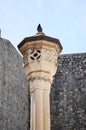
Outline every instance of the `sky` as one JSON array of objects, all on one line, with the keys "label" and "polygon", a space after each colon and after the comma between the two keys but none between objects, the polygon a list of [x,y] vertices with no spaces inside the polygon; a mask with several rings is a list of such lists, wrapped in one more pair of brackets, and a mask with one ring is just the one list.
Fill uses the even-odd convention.
[{"label": "sky", "polygon": [[86,0],[0,0],[0,21],[1,37],[7,39],[11,41],[11,42],[15,47],[17,50],[17,45],[26,37],[28,37],[36,34],[38,24],[40,23],[43,29],[43,31],[46,35],[59,39],[63,47],[62,54],[79,53],[86,53]]}]

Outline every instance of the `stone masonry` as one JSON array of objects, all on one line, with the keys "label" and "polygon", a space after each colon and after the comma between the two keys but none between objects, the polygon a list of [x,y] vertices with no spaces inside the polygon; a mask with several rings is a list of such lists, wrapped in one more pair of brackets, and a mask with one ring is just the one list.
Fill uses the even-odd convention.
[{"label": "stone masonry", "polygon": [[59,61],[58,71],[55,77],[55,79],[52,85],[51,94],[51,130],[86,130],[86,53],[80,53],[82,54],[78,54],[60,55],[58,63]]},{"label": "stone masonry", "polygon": [[27,80],[22,67],[22,59],[21,57],[16,50],[9,41],[4,39],[0,38],[0,130],[28,130],[28,114],[29,116],[28,109],[28,87]]}]

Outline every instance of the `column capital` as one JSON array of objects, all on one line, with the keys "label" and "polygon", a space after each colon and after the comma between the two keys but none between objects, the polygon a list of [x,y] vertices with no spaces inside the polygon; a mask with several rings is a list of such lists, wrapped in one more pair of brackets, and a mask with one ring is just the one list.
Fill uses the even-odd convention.
[{"label": "column capital", "polygon": [[49,47],[41,46],[43,47],[41,47],[37,45],[36,47],[34,46],[33,46],[29,48],[28,49],[24,54],[23,61],[24,59],[24,68],[26,75],[28,75],[35,72],[43,72],[48,73],[53,76],[56,72],[58,63],[57,62],[58,54],[56,50],[56,49]]},{"label": "column capital", "polygon": [[49,91],[50,93],[50,89],[51,85],[53,79],[51,75],[50,77],[50,74],[45,72],[35,72],[33,73],[32,73],[28,75],[28,79],[30,86],[30,92],[37,91],[35,90],[41,89],[39,90]]},{"label": "column capital", "polygon": [[27,76],[28,75],[31,73],[38,71],[43,71],[44,73],[44,71],[49,73],[53,76],[56,72],[58,63],[57,60],[58,56],[62,49],[62,48],[61,44],[59,40],[45,35],[43,34],[39,34],[41,35],[37,35],[30,37],[25,38],[18,46],[19,49],[23,56],[24,65],[24,69]]}]

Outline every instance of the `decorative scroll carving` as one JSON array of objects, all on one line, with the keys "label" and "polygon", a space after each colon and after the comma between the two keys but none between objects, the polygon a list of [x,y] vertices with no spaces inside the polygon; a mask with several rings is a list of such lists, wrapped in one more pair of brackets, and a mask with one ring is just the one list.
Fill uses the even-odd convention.
[{"label": "decorative scroll carving", "polygon": [[41,48],[32,48],[28,49],[25,55],[24,56],[24,64],[31,63],[31,62],[45,60],[49,62],[54,62],[52,63],[57,64],[57,54],[55,50],[50,48],[45,48],[47,47],[43,48],[45,47]]},{"label": "decorative scroll carving", "polygon": [[31,82],[35,81],[36,80],[42,80],[46,82],[50,82],[51,84],[51,80],[49,78],[37,76],[35,77],[30,77],[28,81]]},{"label": "decorative scroll carving", "polygon": [[42,55],[43,53],[42,57],[43,59],[50,62],[57,63],[57,52],[56,54],[55,50],[44,48],[46,49],[42,49]]},{"label": "decorative scroll carving", "polygon": [[35,72],[28,75],[28,81],[30,82],[34,82],[36,80],[41,80],[47,82],[52,83],[52,77],[49,73],[43,72]]}]

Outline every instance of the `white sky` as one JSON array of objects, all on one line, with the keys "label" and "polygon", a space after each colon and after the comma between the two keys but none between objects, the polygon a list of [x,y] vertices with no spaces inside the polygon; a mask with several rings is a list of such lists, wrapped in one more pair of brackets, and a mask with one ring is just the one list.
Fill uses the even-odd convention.
[{"label": "white sky", "polygon": [[23,38],[34,35],[37,31],[38,30],[36,30],[39,23],[40,23],[43,29],[43,31],[46,35],[57,38],[60,40],[63,47],[63,52],[61,53],[77,53],[86,52],[86,0],[0,0],[0,27],[2,31],[2,37],[11,41],[13,45],[17,48],[17,46],[23,39]]}]

